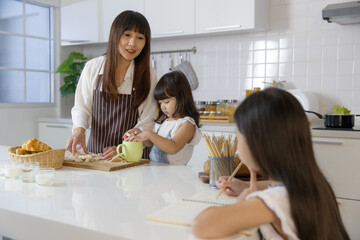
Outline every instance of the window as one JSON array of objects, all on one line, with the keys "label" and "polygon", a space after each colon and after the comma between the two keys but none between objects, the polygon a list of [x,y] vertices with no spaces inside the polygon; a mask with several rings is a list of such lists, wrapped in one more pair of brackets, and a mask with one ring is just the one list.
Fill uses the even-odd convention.
[{"label": "window", "polygon": [[52,7],[29,2],[25,0],[0,0],[0,103],[50,103],[54,102],[54,89],[53,50],[53,28],[52,23],[53,9]]}]

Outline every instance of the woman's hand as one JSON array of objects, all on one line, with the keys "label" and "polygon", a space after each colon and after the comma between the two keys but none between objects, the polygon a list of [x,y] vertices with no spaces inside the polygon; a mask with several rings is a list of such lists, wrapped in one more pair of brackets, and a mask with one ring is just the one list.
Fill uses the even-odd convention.
[{"label": "woman's hand", "polygon": [[104,158],[108,160],[110,160],[117,155],[116,148],[116,146],[110,146],[105,148],[104,147],[103,156]]},{"label": "woman's hand", "polygon": [[123,137],[124,141],[128,141],[129,142],[134,141],[134,138],[139,134],[143,132],[138,128],[134,128],[132,129],[131,129],[124,133]]},{"label": "woman's hand", "polygon": [[242,191],[237,200],[238,201],[244,201],[249,194],[253,192],[257,191],[257,175],[255,170],[251,169],[249,169],[250,171],[250,186]]},{"label": "woman's hand", "polygon": [[225,187],[225,193],[230,196],[239,196],[241,192],[245,189],[249,187],[249,185],[247,182],[237,179],[234,178],[232,181],[228,181],[229,176],[221,176],[217,182],[216,183],[217,187],[221,189],[221,188]]},{"label": "woman's hand", "polygon": [[[85,153],[88,153],[85,141],[85,129],[80,127],[74,129],[74,134],[70,137],[68,139],[66,143],[66,149],[71,152],[72,152],[74,156],[76,152],[82,148]],[[80,145],[79,149],[78,147],[77,149],[77,145]]]}]

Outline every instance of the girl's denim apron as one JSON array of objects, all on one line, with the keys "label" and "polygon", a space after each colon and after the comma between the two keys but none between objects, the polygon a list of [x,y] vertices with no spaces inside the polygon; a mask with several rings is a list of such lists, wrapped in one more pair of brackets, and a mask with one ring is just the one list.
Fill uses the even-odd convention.
[{"label": "girl's denim apron", "polygon": [[[149,154],[150,161],[154,162],[165,163],[169,164],[169,163],[167,159],[167,153],[158,148],[156,145],[153,145],[152,150],[151,148],[150,156]],[[168,139],[171,139],[170,132],[166,138]],[[157,135],[160,128],[160,126],[157,132],[157,133]]]}]

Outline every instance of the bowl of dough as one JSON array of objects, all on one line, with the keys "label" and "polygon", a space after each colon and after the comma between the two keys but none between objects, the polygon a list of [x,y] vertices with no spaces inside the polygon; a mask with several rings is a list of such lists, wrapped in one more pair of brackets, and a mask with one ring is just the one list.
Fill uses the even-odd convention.
[{"label": "bowl of dough", "polygon": [[23,162],[39,162],[39,168],[51,168],[60,169],[63,165],[65,153],[66,149],[53,149],[46,144],[40,141],[35,138],[33,138],[25,142],[20,146],[9,147],[8,152],[11,160],[20,160]]}]

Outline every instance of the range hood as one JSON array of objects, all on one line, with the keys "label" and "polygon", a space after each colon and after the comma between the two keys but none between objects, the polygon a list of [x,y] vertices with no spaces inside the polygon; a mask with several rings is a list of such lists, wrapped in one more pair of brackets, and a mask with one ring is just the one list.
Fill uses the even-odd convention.
[{"label": "range hood", "polygon": [[344,24],[353,24],[360,23],[360,1],[355,1],[351,2],[347,2],[327,5],[322,11],[322,14],[323,20],[326,20],[330,23],[335,22],[333,23]]}]

